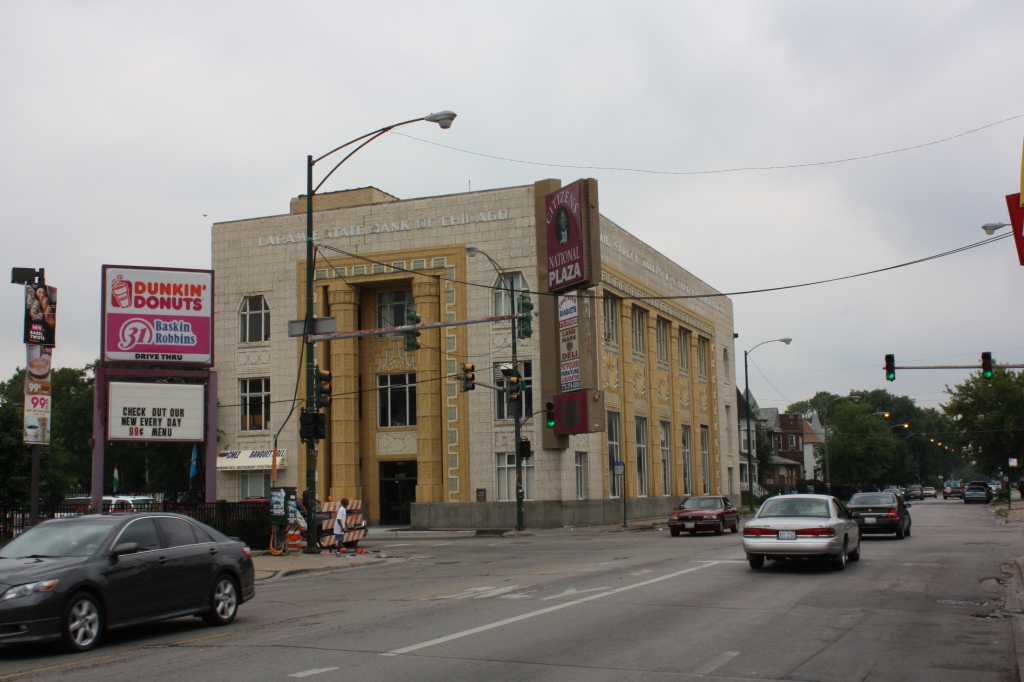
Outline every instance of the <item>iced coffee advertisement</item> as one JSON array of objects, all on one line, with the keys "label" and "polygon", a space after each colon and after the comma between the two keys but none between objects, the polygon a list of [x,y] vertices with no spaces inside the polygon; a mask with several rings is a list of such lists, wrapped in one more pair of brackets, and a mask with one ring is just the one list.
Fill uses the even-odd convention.
[{"label": "iced coffee advertisement", "polygon": [[25,305],[24,344],[35,344],[51,347],[55,346],[55,336],[57,293],[57,289],[43,284],[30,283],[25,285]]},{"label": "iced coffee advertisement", "polygon": [[102,356],[107,362],[165,365],[213,365],[213,271],[104,265],[102,270],[103,290]]},{"label": "iced coffee advertisement", "polygon": [[49,444],[51,427],[51,380],[52,348],[34,344],[26,345],[27,351],[27,367],[25,379],[24,404],[24,419],[23,440],[26,444],[37,445]]}]

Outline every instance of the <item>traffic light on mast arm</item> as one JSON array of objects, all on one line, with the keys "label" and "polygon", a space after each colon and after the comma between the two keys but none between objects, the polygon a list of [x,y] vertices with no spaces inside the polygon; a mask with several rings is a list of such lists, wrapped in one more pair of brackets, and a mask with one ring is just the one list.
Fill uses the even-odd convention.
[{"label": "traffic light on mast arm", "polygon": [[462,390],[463,392],[475,390],[475,364],[461,364],[461,378]]},{"label": "traffic light on mast arm", "polygon": [[519,304],[520,313],[526,316],[519,318],[518,338],[523,339],[531,338],[533,331],[532,326],[533,312],[534,306],[530,298],[527,294],[521,294]]},{"label": "traffic light on mast arm", "polygon": [[[422,334],[417,330],[413,330],[404,332],[405,350],[409,352],[417,350],[421,347],[417,338]],[[407,307],[406,312],[406,325],[416,325],[421,323],[421,317],[413,310]]]},{"label": "traffic light on mast arm", "polygon": [[885,370],[886,380],[891,381],[895,381],[896,375],[894,354],[887,354],[885,357]]},{"label": "traffic light on mast arm", "polygon": [[315,409],[318,410],[329,407],[331,403],[331,372],[324,370],[320,370],[318,366],[314,368],[314,389]]},{"label": "traffic light on mast arm", "polygon": [[545,423],[547,428],[554,428],[556,423],[555,416],[555,406],[553,402],[547,402],[545,406]]},{"label": "traffic light on mast arm", "polygon": [[506,389],[507,401],[509,404],[520,402],[522,395],[522,387],[523,383],[522,379],[516,372],[506,378]]},{"label": "traffic light on mast arm", "polygon": [[982,376],[987,379],[993,378],[993,370],[991,352],[984,352],[981,354]]}]

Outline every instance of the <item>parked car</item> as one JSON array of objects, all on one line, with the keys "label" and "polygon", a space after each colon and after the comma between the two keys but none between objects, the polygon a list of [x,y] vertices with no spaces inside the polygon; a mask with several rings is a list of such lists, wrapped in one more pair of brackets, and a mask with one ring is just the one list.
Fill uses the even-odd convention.
[{"label": "parked car", "polygon": [[874,492],[870,493],[859,493],[851,497],[847,505],[847,509],[863,534],[894,533],[899,540],[910,535],[912,523],[908,509],[912,506],[907,504],[895,494],[888,492]]},{"label": "parked car", "polygon": [[923,487],[919,485],[911,485],[906,488],[904,499],[906,501],[917,499],[918,500],[924,500]]},{"label": "parked car", "polygon": [[[159,503],[152,497],[147,496],[116,495],[112,496],[102,496],[102,503],[106,511],[113,512],[132,512],[153,510]],[[85,513],[93,504],[90,496],[64,498],[58,507],[57,515],[66,515],[70,513],[79,514]]]},{"label": "parked car", "polygon": [[972,481],[967,484],[962,495],[963,500],[965,504],[975,502],[979,502],[987,504],[993,499],[993,492],[985,481]]},{"label": "parked car", "polygon": [[858,524],[851,518],[842,503],[834,497],[823,495],[800,494],[774,497],[767,500],[762,504],[756,516],[745,524],[742,543],[751,569],[763,569],[765,560],[800,559],[827,559],[836,570],[844,570],[848,561],[860,560],[861,536]]},{"label": "parked car", "polygon": [[922,499],[926,497],[931,497],[937,499],[937,490],[933,487],[924,487],[922,494]]},{"label": "parked car", "polygon": [[106,631],[144,622],[197,615],[211,625],[227,625],[234,620],[238,606],[254,597],[254,573],[250,548],[185,515],[139,511],[131,514],[89,515],[48,520],[30,529],[0,549],[0,644],[8,644],[62,640],[66,649],[76,653],[92,649]]},{"label": "parked car", "polygon": [[943,498],[944,500],[950,497],[963,499],[964,485],[959,481],[948,481],[944,484],[943,491]]},{"label": "parked car", "polygon": [[898,487],[891,487],[883,489],[883,492],[891,493],[895,495],[901,499],[904,499],[904,490]]},{"label": "parked car", "polygon": [[727,497],[715,495],[702,495],[687,497],[668,517],[668,526],[672,537],[678,537],[682,530],[694,535],[699,531],[712,531],[718,535],[722,535],[727,527],[735,533],[739,533],[739,512]]}]

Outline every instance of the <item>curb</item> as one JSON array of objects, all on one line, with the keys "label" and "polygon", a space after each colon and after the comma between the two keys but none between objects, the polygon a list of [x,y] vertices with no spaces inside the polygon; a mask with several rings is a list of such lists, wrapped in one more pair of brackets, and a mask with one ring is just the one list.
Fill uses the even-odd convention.
[{"label": "curb", "polygon": [[374,532],[372,528],[368,529],[366,539],[377,538],[385,538],[389,539],[402,538],[435,538],[458,537],[473,537],[477,535],[479,531],[475,530],[406,530],[378,531]]},{"label": "curb", "polygon": [[1005,611],[1015,612],[1016,617],[1011,618],[1011,627],[1013,635],[1017,677],[1018,682],[1024,682],[1024,618],[1019,615],[1024,608],[1024,558],[1019,558],[1008,564],[1003,565],[1010,569],[1011,577],[1005,583],[1003,607]]},{"label": "curb", "polygon": [[[268,577],[262,578],[257,578],[255,582],[267,582],[292,577],[331,572],[339,570],[344,570],[369,566],[378,565],[373,563],[363,562],[356,563],[350,562],[326,566],[278,570]],[[393,558],[389,557],[380,557],[382,563],[389,563]],[[259,570],[267,571],[270,569],[256,569]]]}]

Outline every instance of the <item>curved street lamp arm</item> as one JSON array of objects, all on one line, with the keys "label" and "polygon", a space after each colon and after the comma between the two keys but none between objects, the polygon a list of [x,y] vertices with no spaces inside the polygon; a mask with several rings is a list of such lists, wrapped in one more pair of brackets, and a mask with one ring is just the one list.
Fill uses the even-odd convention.
[{"label": "curved street lamp arm", "polygon": [[315,159],[312,163],[314,164],[320,161],[338,151],[348,146],[365,138],[387,132],[398,127],[415,122],[421,121],[426,119],[426,117],[421,117],[390,125],[363,135],[352,140],[334,149]]},{"label": "curved street lamp arm", "polygon": [[[353,155],[365,146],[382,135],[390,129],[384,129],[386,130],[378,131],[375,133],[371,133],[372,137],[370,137],[344,157],[344,158],[335,165],[317,185],[312,191],[314,195],[320,188],[339,167]],[[314,165],[317,161],[313,161]],[[362,137],[357,139],[363,139]],[[341,147],[337,148],[341,150]]]}]

